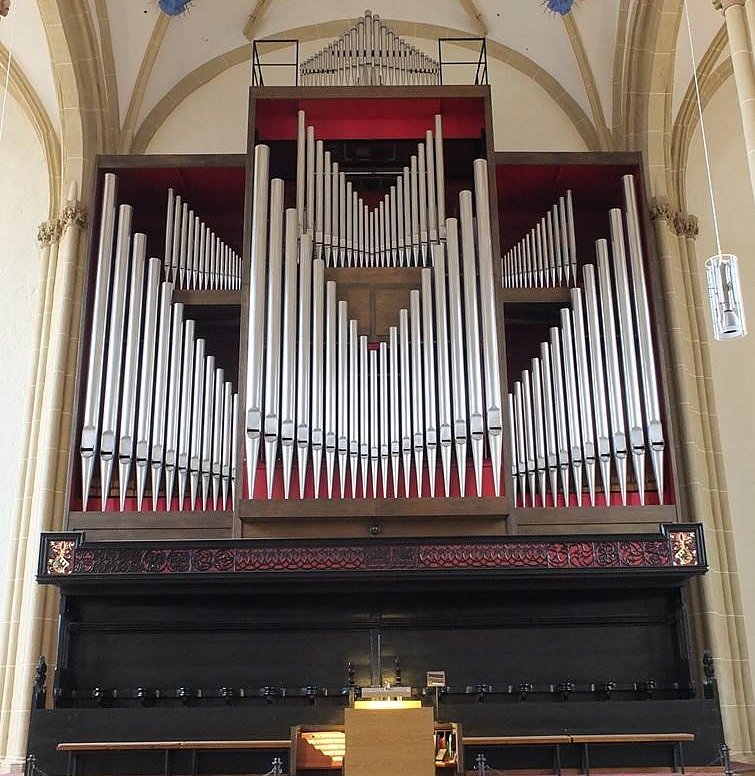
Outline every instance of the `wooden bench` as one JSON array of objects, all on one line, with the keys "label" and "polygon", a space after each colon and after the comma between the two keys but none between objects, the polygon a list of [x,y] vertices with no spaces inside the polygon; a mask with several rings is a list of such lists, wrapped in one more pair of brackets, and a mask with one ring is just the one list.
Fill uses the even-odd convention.
[{"label": "wooden bench", "polygon": [[68,753],[67,776],[77,776],[79,754],[98,752],[103,753],[129,751],[164,751],[163,772],[164,776],[172,776],[172,753],[177,750],[192,752],[192,776],[198,774],[198,752],[204,750],[232,751],[236,750],[289,751],[291,743],[289,738],[282,740],[201,740],[153,741],[81,742],[64,742],[57,745],[57,751]]},{"label": "wooden bench", "polygon": [[555,774],[561,774],[561,746],[571,744],[573,738],[567,734],[561,735],[517,735],[495,736],[463,736],[463,746],[549,746],[553,747],[553,770]]},{"label": "wooden bench", "polygon": [[463,746],[553,746],[553,769],[555,774],[561,774],[561,745],[577,745],[581,747],[580,756],[581,772],[588,776],[590,772],[590,763],[589,754],[591,745],[672,744],[674,769],[675,773],[685,773],[684,762],[683,743],[695,741],[694,733],[591,734],[525,735],[495,736],[463,736]]},{"label": "wooden bench", "polygon": [[672,744],[673,754],[674,773],[685,773],[683,743],[694,741],[694,733],[675,733],[621,734],[594,734],[572,735],[572,743],[582,746],[581,757],[581,771],[588,776],[590,772],[589,749],[590,745],[606,745],[615,744],[622,745],[645,744]]}]

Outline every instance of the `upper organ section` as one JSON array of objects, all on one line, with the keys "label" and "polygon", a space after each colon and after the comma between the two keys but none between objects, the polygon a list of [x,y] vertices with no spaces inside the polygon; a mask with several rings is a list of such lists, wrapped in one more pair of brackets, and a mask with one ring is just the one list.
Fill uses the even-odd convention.
[{"label": "upper organ section", "polygon": [[417,49],[391,30],[379,17],[368,10],[344,34],[304,61],[299,68],[301,86],[341,86],[436,85],[441,82],[441,70],[439,62]]},{"label": "upper organ section", "polygon": [[489,92],[486,87],[427,87],[417,99],[411,90],[352,86],[347,89],[252,89],[247,157],[107,157],[100,164],[81,357],[68,526],[105,538],[123,531],[157,538],[478,534],[556,532],[573,523],[573,512],[593,531],[675,520],[661,344],[657,341],[639,159],[547,157],[493,154]]}]

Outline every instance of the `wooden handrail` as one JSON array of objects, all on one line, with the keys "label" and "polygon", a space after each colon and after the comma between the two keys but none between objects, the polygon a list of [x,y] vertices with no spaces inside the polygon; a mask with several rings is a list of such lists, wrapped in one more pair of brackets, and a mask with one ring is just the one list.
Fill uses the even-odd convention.
[{"label": "wooden handrail", "polygon": [[214,750],[259,750],[288,749],[291,743],[289,739],[276,739],[274,740],[197,740],[163,741],[71,742],[62,742],[57,744],[56,749],[62,752],[112,751],[143,750]]}]

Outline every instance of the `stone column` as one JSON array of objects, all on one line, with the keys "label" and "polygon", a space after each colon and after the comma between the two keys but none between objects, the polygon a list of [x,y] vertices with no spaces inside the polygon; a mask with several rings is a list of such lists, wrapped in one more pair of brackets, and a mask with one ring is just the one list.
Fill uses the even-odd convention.
[{"label": "stone column", "polygon": [[753,45],[755,45],[755,0],[745,0],[745,10],[750,42],[750,52],[753,56],[755,62],[755,54],[753,51]]},{"label": "stone column", "polygon": [[713,0],[714,6],[722,10],[724,15],[743,128],[753,197],[755,201],[755,64],[753,58],[753,38],[755,23],[755,0],[747,0],[747,9],[744,0]]},{"label": "stone column", "polygon": [[737,756],[749,759],[753,754],[752,683],[742,613],[741,596],[717,425],[714,414],[709,353],[708,316],[702,266],[696,255],[697,218],[677,211],[666,198],[656,198],[651,209],[669,327],[669,371],[674,390],[673,416],[677,462],[680,470],[680,508],[687,518],[704,523],[710,572],[689,585],[692,636],[699,666],[704,647],[710,648],[715,658],[727,742]]},{"label": "stone column", "polygon": [[4,669],[0,674],[0,767],[10,768],[23,762],[25,756],[33,678],[43,632],[54,627],[55,613],[50,611],[48,591],[36,584],[35,575],[40,531],[60,528],[63,514],[55,508],[55,490],[60,458],[67,453],[69,440],[64,433],[64,392],[74,370],[69,345],[74,304],[74,288],[80,262],[80,236],[87,220],[76,200],[76,191],[73,187],[68,203],[50,228],[41,230],[43,260],[47,260],[46,287],[41,295],[44,308],[38,317],[36,353],[38,357],[34,393],[30,401],[28,451],[22,476],[21,491],[13,520],[16,545],[11,564],[5,623],[0,632],[0,663]]}]

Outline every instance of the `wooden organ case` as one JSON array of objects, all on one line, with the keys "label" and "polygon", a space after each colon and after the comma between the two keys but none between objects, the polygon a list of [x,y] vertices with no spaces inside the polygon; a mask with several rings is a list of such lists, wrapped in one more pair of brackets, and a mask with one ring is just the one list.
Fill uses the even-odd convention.
[{"label": "wooden organ case", "polygon": [[[105,157],[98,158],[65,532],[43,535],[38,580],[61,588],[60,644],[46,709],[39,679],[28,747],[46,773],[62,773],[66,762],[54,746],[64,741],[284,740],[293,726],[312,731],[342,730],[344,709],[364,686],[406,685],[434,711],[448,754],[452,737],[474,741],[438,767],[470,768],[481,752],[492,766],[543,766],[551,754],[539,746],[496,747],[490,736],[694,732],[687,763],[713,761],[722,738],[714,676],[699,672],[686,617],[686,583],[707,569],[701,526],[687,523],[678,508],[662,300],[657,287],[640,155],[495,152],[489,88],[432,84],[315,86],[251,88],[247,155]],[[265,772],[272,753],[258,750],[174,754],[174,772]],[[152,751],[94,753],[78,766],[86,772],[151,773],[163,767]],[[629,749],[615,742],[592,753],[593,763],[666,764],[663,746]],[[445,670],[446,686],[427,689],[427,671]],[[563,765],[577,765],[580,749],[563,747]],[[341,768],[316,753],[314,770]]]}]

